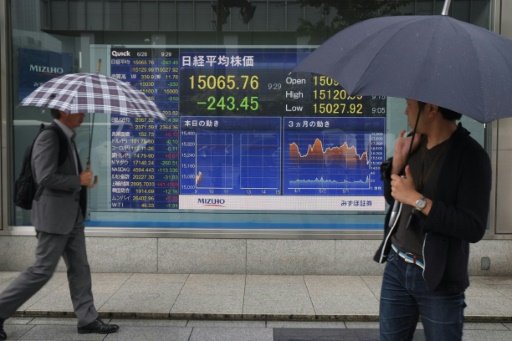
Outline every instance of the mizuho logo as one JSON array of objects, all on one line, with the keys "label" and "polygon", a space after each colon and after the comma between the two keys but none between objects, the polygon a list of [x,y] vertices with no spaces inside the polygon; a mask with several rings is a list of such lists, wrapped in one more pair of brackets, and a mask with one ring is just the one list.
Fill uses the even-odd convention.
[{"label": "mizuho logo", "polygon": [[198,204],[200,204],[210,206],[223,206],[225,203],[225,199],[217,198],[198,198],[197,200]]},{"label": "mizuho logo", "polygon": [[29,66],[29,70],[32,72],[45,73],[59,74],[63,74],[64,73],[64,69],[62,67],[46,66],[42,65],[38,65],[30,64]]}]

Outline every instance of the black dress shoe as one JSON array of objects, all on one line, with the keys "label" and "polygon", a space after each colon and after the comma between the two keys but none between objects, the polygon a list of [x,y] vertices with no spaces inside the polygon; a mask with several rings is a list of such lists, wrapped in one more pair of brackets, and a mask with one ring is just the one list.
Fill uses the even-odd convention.
[{"label": "black dress shoe", "polygon": [[7,338],[7,336],[5,332],[3,327],[4,323],[4,320],[2,319],[0,319],[0,340],[6,340]]},{"label": "black dress shoe", "polygon": [[115,324],[107,324],[105,323],[100,319],[99,318],[87,325],[82,327],[78,327],[77,329],[79,334],[95,333],[102,334],[116,333],[119,329],[119,326]]}]

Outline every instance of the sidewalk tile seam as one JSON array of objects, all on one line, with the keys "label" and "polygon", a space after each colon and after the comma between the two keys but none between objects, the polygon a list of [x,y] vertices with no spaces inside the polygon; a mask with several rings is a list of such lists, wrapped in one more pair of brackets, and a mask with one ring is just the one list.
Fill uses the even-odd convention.
[{"label": "sidewalk tile seam", "polygon": [[[68,282],[67,277],[66,277],[62,284],[58,285],[57,286],[54,291],[48,292],[47,294],[43,295],[33,302],[28,306],[25,309],[25,311],[36,305],[44,299],[45,299],[56,292],[59,292],[63,288],[67,288]],[[42,288],[27,300],[22,306],[32,299],[39,293],[40,293],[43,288],[53,279],[57,280],[55,276],[55,272],[50,279],[45,284]]]},{"label": "sidewalk tile seam", "polygon": [[365,276],[359,276],[360,278],[366,286],[371,293],[374,298],[375,298],[379,303],[380,299],[372,289],[369,283],[365,280]]},{"label": "sidewalk tile seam", "polygon": [[317,316],[317,308],[316,310],[315,305],[311,296],[311,292],[310,289],[307,284],[306,278],[307,277],[303,275],[302,278],[304,284],[307,292],[310,303],[313,309],[314,315]]},{"label": "sidewalk tile seam", "polygon": [[35,325],[31,325],[31,327],[29,328],[23,333],[22,334],[18,339],[19,340],[23,340],[25,336],[26,335],[33,329],[37,326]]},{"label": "sidewalk tile seam", "polygon": [[190,278],[191,276],[190,272],[189,274],[185,274],[187,275],[185,279],[182,284],[180,289],[174,300],[174,301],[169,310],[169,316],[172,316],[172,311],[174,307],[178,301],[181,295],[186,284]]},{"label": "sidewalk tile seam", "polygon": [[242,314],[244,314],[245,308],[245,302],[247,286],[247,272],[244,277],[244,286],[242,300],[242,305],[241,310]]},{"label": "sidewalk tile seam", "polygon": [[[101,310],[101,308],[105,306],[121,289],[135,274],[136,273],[131,273],[130,275],[126,277],[126,278],[111,295],[105,300],[104,300],[103,304],[100,305],[102,306],[96,307],[97,311]],[[94,287],[94,282],[93,284],[93,289]],[[94,289],[93,291],[93,296],[94,294]]]}]

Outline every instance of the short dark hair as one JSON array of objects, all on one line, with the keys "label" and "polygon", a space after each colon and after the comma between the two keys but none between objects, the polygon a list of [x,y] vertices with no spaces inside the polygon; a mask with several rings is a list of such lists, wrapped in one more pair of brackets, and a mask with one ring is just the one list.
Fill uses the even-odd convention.
[{"label": "short dark hair", "polygon": [[[444,119],[451,121],[455,121],[461,119],[462,115],[461,114],[450,109],[445,108],[438,105],[438,109]],[[427,103],[425,102],[418,101],[419,110],[421,111]]]},{"label": "short dark hair", "polygon": [[462,116],[461,114],[450,109],[449,109],[442,107],[438,107],[439,110],[442,115],[446,120],[453,121],[460,120]]},{"label": "short dark hair", "polygon": [[50,109],[50,115],[55,119],[59,119],[60,117],[60,111],[56,109]]}]

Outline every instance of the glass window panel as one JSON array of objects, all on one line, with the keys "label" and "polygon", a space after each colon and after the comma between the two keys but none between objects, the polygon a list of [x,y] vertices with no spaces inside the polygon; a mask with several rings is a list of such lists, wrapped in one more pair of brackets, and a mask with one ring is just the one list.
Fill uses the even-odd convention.
[{"label": "glass window panel", "polygon": [[286,21],[282,19],[286,17],[286,6],[282,3],[271,2],[268,7],[268,14],[267,12],[268,18],[267,31],[275,31],[279,32],[284,30]]},{"label": "glass window panel", "polygon": [[[68,13],[68,1],[51,1],[51,7],[50,14],[52,21],[51,29],[59,30],[61,29],[63,30],[68,29],[68,25],[70,24],[70,17]],[[73,4],[80,4],[83,8],[83,3],[79,3],[73,2]],[[74,13],[78,13],[75,9]]]},{"label": "glass window panel", "polygon": [[[363,133],[355,131],[340,133],[337,123],[355,126],[357,121],[332,119],[334,126],[320,135],[306,129],[313,120],[286,114],[272,106],[297,97],[298,101],[289,107],[306,105],[307,101],[300,99],[301,92],[291,88],[289,95],[278,100],[264,99],[272,93],[272,87],[285,86],[286,74],[305,51],[295,47],[307,45],[312,49],[329,37],[322,26],[313,26],[324,18],[320,9],[308,6],[303,9],[297,1],[251,1],[257,7],[248,26],[242,20],[239,7],[232,7],[226,24],[218,32],[210,1],[50,1],[12,1],[13,25],[13,49],[16,57],[13,61],[13,158],[14,175],[19,171],[23,150],[32,140],[41,122],[50,122],[49,116],[40,109],[19,107],[19,101],[39,83],[58,74],[39,75],[35,72],[26,73],[30,65],[60,66],[67,72],[94,72],[98,59],[102,60],[102,69],[106,74],[128,78],[145,76],[145,80],[137,79],[140,88],[155,99],[155,90],[166,90],[165,98],[156,101],[162,106],[180,103],[180,109],[166,108],[161,110],[178,110],[177,120],[166,123],[164,143],[158,146],[144,140],[152,136],[138,136],[126,146],[137,148],[155,147],[154,152],[164,152],[164,156],[151,156],[153,150],[145,149],[138,165],[130,164],[131,188],[136,191],[129,200],[124,200],[113,188],[123,188],[122,164],[123,160],[112,154],[122,152],[125,145],[116,133],[139,132],[135,127],[139,124],[150,125],[154,123],[130,121],[123,127],[112,123],[112,117],[96,114],[92,145],[93,168],[101,181],[89,194],[88,226],[188,228],[296,229],[369,230],[382,229],[383,209],[369,210],[333,208],[324,211],[319,206],[328,195],[291,195],[290,188],[283,185],[286,181],[300,183],[289,174],[314,176],[308,180],[330,184],[313,168],[307,173],[290,173],[291,156],[311,157],[307,147],[321,146],[326,159],[328,142],[331,154],[344,143],[332,140],[336,134],[348,140],[354,136],[365,137]],[[229,45],[231,56],[241,56],[251,51],[264,52],[264,65],[253,74],[248,67],[244,72],[234,72],[221,67],[204,69],[179,67],[178,95],[172,79],[155,86],[156,77],[172,76],[175,71],[167,70],[175,54],[194,57],[221,56],[227,52],[223,44]],[[406,127],[403,99],[388,98],[385,102],[386,117],[384,125],[373,119],[365,120],[382,130],[386,148],[382,157],[390,156],[397,133]],[[151,208],[143,206],[144,199],[153,195],[151,186],[145,186],[152,167],[165,168],[169,179],[159,180],[170,190],[164,202],[183,204],[180,209],[165,207]],[[259,76],[259,89],[249,93],[257,99],[245,96],[238,97],[237,108],[247,110],[261,106],[271,108],[251,115],[235,115],[236,108],[227,114],[225,109],[233,104],[226,87],[234,75],[235,87],[246,87],[243,76]],[[462,1],[452,5],[452,15],[489,28],[489,1]],[[441,1],[412,1],[401,9],[402,13],[435,14],[442,6]],[[77,131],[79,149],[84,161],[87,154],[92,118],[89,114],[86,121]],[[483,145],[486,132],[481,124],[463,118],[463,123]],[[286,198],[277,198],[281,211],[272,207],[261,210],[272,199],[266,191],[280,189]],[[13,225],[30,225],[28,212],[13,208]],[[210,118],[222,127],[215,134],[207,127],[188,127],[186,121],[208,122]],[[177,158],[175,147],[183,142],[195,145],[199,150],[180,151]],[[298,34],[300,19],[308,20],[315,29]],[[241,205],[239,209],[225,209],[227,194]],[[197,83],[200,75],[203,89],[195,92],[190,91],[191,78]],[[196,200],[191,203],[176,201],[176,187],[184,199],[187,195]],[[188,180],[192,188],[176,186],[173,182],[175,173],[183,185]],[[122,52],[130,49],[133,58],[112,55],[112,51]],[[326,19],[328,23],[334,20],[337,12],[333,7]],[[356,148],[354,153],[362,160],[365,148]],[[152,159],[164,163],[156,166],[142,163]],[[285,124],[302,124],[296,132]],[[41,30],[39,19],[45,18],[45,31]],[[197,159],[193,162],[185,162],[193,153]],[[194,197],[190,190],[199,191],[200,197]],[[141,63],[126,67],[125,61]],[[191,170],[194,166],[201,169],[201,174]],[[148,133],[152,130],[146,126],[141,132]],[[197,106],[200,96],[206,102]],[[188,105],[181,101],[188,95]],[[130,207],[119,207],[120,202]],[[148,56],[136,53],[150,52]]]},{"label": "glass window panel", "polygon": [[117,31],[122,29],[122,4],[117,1],[107,1],[104,3],[105,9],[105,29],[112,31]]},{"label": "glass window panel", "polygon": [[255,12],[254,10],[253,18],[250,23],[250,27],[252,32],[264,32],[267,30],[268,20],[268,10],[269,6],[266,1],[255,1],[251,2],[256,6]]},{"label": "glass window panel", "polygon": [[87,30],[103,30],[104,22],[104,6],[103,8],[104,2],[102,1],[87,1],[86,5],[87,25]]},{"label": "glass window panel", "polygon": [[180,31],[194,31],[195,27],[194,26],[196,20],[194,10],[193,3],[179,2],[177,4],[178,17],[177,15],[177,26]]},{"label": "glass window panel", "polygon": [[196,31],[210,31],[216,27],[214,22],[215,18],[211,3],[196,3],[195,8],[196,17],[201,19],[195,21]]},{"label": "glass window panel", "polygon": [[159,16],[159,23],[161,31],[177,31],[177,15],[176,4],[173,2],[160,2],[159,5],[160,10],[158,14]]},{"label": "glass window panel", "polygon": [[145,31],[157,31],[159,27],[158,4],[157,2],[143,2],[140,7],[141,21],[141,29]]},{"label": "glass window panel", "polygon": [[288,30],[295,31],[299,28],[300,20],[303,16],[304,10],[299,4],[295,3],[291,3],[288,7],[287,12],[287,22]]},{"label": "glass window panel", "polygon": [[123,26],[124,30],[134,31],[138,31],[141,27],[140,16],[140,3],[137,1],[123,1]]}]

